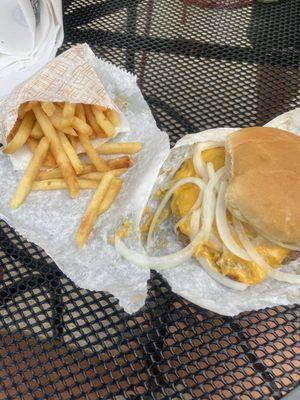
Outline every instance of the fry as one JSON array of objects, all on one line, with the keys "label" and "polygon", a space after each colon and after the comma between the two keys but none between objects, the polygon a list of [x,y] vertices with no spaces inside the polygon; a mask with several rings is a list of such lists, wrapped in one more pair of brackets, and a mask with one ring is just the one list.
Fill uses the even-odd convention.
[{"label": "fry", "polygon": [[75,130],[71,127],[65,127],[64,129],[63,127],[61,131],[65,133],[66,134],[67,134],[71,137],[76,137],[78,136]]},{"label": "fry", "polygon": [[[35,191],[45,191],[52,190],[67,189],[68,187],[64,179],[59,178],[61,179],[52,179],[36,181],[33,183],[32,190]],[[95,189],[97,188],[99,184],[99,180],[78,179],[78,184],[80,189]]]},{"label": "fry", "polygon": [[99,155],[100,154],[106,155],[113,154],[133,154],[138,152],[142,149],[141,143],[137,142],[118,143],[114,142],[116,143],[105,143],[101,145],[95,147]]},{"label": "fry", "polygon": [[22,121],[22,120],[18,118],[13,127],[9,133],[7,137],[7,143],[10,143],[15,136],[15,135],[19,129],[21,125]]},{"label": "fry", "polygon": [[38,145],[38,143],[34,138],[30,137],[29,137],[26,142],[28,146],[32,152],[33,153]]},{"label": "fry", "polygon": [[[61,178],[63,177],[60,169],[58,168],[54,168],[56,169],[42,171],[38,174],[37,179],[40,180],[44,180],[57,178]],[[91,164],[82,164],[82,174],[86,174],[91,172],[95,172],[96,170],[95,166]]]},{"label": "fry", "polygon": [[100,110],[104,108],[103,107],[96,105],[92,105],[92,110],[94,114],[96,120],[98,124],[102,129],[105,133],[107,137],[113,137],[115,134],[115,128],[113,124],[107,119],[103,111]]},{"label": "fry", "polygon": [[98,216],[101,204],[105,196],[110,185],[112,178],[113,180],[113,175],[109,172],[104,175],[97,188],[87,208],[83,218],[79,227],[76,234],[76,242],[78,247],[82,247],[89,235]]},{"label": "fry", "polygon": [[106,211],[112,204],[120,191],[122,185],[122,181],[121,180],[117,178],[113,178],[104,198],[101,204],[98,212],[98,216]]},{"label": "fry", "polygon": [[62,174],[59,168],[55,168],[55,169],[41,171],[36,178],[36,180],[45,180],[52,179],[63,178]]},{"label": "fry", "polygon": [[62,146],[70,161],[76,173],[76,174],[80,174],[82,171],[82,165],[80,160],[76,152],[66,136],[63,132],[58,132],[58,135],[61,142]]},{"label": "fry", "polygon": [[48,167],[53,168],[57,166],[57,163],[52,153],[51,154],[51,150],[49,150],[44,161],[43,165],[46,167]]},{"label": "fry", "polygon": [[19,106],[18,113],[19,118],[23,119],[26,113],[32,110],[34,106],[38,104],[38,102],[36,101],[31,101],[24,103]]},{"label": "fry", "polygon": [[77,136],[77,134],[75,130],[71,127],[64,127],[63,124],[63,120],[62,111],[59,109],[55,109],[54,113],[53,114],[50,118],[50,120],[55,129],[63,132],[69,134],[67,135]]},{"label": "fry", "polygon": [[[88,165],[82,164],[83,171],[84,172],[80,174],[80,179],[96,180],[98,181],[103,178],[104,173],[99,172],[94,170],[96,170],[96,169],[94,165],[90,164]],[[61,172],[59,168],[49,170],[41,171],[38,175],[36,179],[39,180],[45,180],[62,178],[62,176]],[[113,176],[118,177],[122,175],[128,171],[128,169],[126,168],[122,168],[118,169],[110,170],[113,175]]]},{"label": "fry", "polygon": [[63,121],[62,122],[62,126],[64,127],[71,126],[71,123],[75,113],[76,104],[67,102],[65,102],[64,105],[62,112]]},{"label": "fry", "polygon": [[51,102],[41,102],[41,106],[43,110],[47,115],[47,116],[51,117],[55,111],[55,105]]},{"label": "fry", "polygon": [[26,169],[22,178],[12,198],[11,199],[9,204],[11,208],[18,208],[23,202],[30,192],[34,181],[39,171],[41,165],[46,155],[49,148],[50,141],[46,138],[42,138],[40,142],[34,152],[30,162]]},{"label": "fry", "polygon": [[112,169],[129,168],[134,164],[129,156],[122,156],[124,157],[115,158],[108,160],[106,160],[110,169]]},{"label": "fry", "polygon": [[75,151],[77,152],[78,138],[73,136],[70,136],[69,139],[72,146]]},{"label": "fry", "polygon": [[84,108],[82,104],[78,103],[79,104],[76,104],[75,116],[76,116],[84,122],[86,122],[86,117]]},{"label": "fry", "polygon": [[78,118],[79,117],[74,116],[72,120],[72,127],[77,131],[78,135],[81,133],[88,136],[91,135],[92,135],[93,132],[91,127],[85,122]]},{"label": "fry", "polygon": [[40,127],[37,121],[36,120],[31,131],[30,136],[33,138],[37,139],[41,139],[43,136],[43,132]]},{"label": "fry", "polygon": [[90,140],[88,136],[84,134],[78,132],[79,140],[83,147],[91,162],[95,165],[96,169],[100,172],[104,172],[109,170],[109,168],[106,161],[102,159],[92,145]]},{"label": "fry", "polygon": [[75,174],[71,164],[63,149],[55,129],[47,116],[43,111],[40,106],[35,106],[33,110],[36,117],[45,135],[51,142],[50,148],[54,156],[64,178],[68,186],[70,193],[73,198],[77,197],[79,189]]},{"label": "fry", "polygon": [[84,105],[87,121],[91,127],[94,133],[99,137],[106,137],[105,133],[100,127],[97,122],[93,112],[91,108],[91,105],[86,104]]},{"label": "fry", "polygon": [[18,118],[23,119],[25,114],[25,107],[27,104],[28,103],[25,103],[21,104],[18,108]]},{"label": "fry", "polygon": [[83,164],[83,170],[82,174],[87,174],[85,173],[93,172],[97,171],[95,166],[92,164]]},{"label": "fry", "polygon": [[[124,156],[122,157],[121,157],[105,160],[107,163],[110,170],[112,170],[124,168],[130,168],[133,164],[131,158],[128,156]],[[96,171],[96,167],[94,165],[88,164],[83,164],[83,170],[82,174]]]},{"label": "fry", "polygon": [[[56,163],[55,159],[52,154],[50,150],[49,150],[44,160],[43,165],[43,166],[48,167],[56,167]],[[28,145],[31,151],[34,152],[34,151],[38,145],[38,143],[34,138],[30,137],[29,137],[26,142]]]},{"label": "fry", "polygon": [[[100,180],[103,177],[104,173],[100,172],[92,172],[84,174],[83,174],[79,177],[86,179]],[[119,169],[111,170],[111,173],[114,175],[112,176],[118,177],[122,175],[129,170],[126,168],[123,168]]]},{"label": "fry", "polygon": [[107,109],[106,113],[107,117],[112,124],[116,127],[118,127],[120,124],[120,116],[118,112],[116,111],[111,109]]},{"label": "fry", "polygon": [[8,154],[12,154],[22,146],[24,145],[28,138],[30,134],[32,127],[34,123],[34,115],[31,111],[27,113],[26,112],[24,119],[23,119],[19,128],[14,137],[6,147],[3,151],[4,153]]}]

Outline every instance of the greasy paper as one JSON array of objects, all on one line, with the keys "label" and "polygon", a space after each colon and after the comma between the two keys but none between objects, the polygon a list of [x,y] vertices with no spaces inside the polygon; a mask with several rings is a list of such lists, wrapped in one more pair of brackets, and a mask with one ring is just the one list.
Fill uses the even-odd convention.
[{"label": "greasy paper", "polygon": [[[120,133],[115,141],[140,141],[143,147],[141,152],[133,156],[134,166],[122,177],[123,185],[120,193],[112,207],[98,219],[86,244],[81,250],[76,249],[75,234],[93,191],[83,189],[76,200],[71,199],[67,190],[43,192],[32,192],[19,209],[13,210],[8,207],[9,201],[23,172],[14,170],[9,158],[0,151],[0,216],[26,238],[42,247],[64,273],[81,288],[112,293],[120,301],[120,305],[128,312],[134,312],[144,304],[150,272],[129,264],[117,254],[113,246],[108,243],[108,239],[119,227],[123,221],[134,221],[138,218],[146,203],[160,168],[169,151],[169,140],[167,134],[160,131],[156,126],[153,116],[138,87],[134,76],[102,60],[94,59],[93,68],[105,87],[103,91],[108,105],[118,105],[129,123],[130,129],[127,133]],[[72,97],[73,101],[97,102],[99,92],[95,88],[90,87],[91,92],[81,89],[82,82],[76,81],[83,97]],[[82,62],[77,54],[74,60],[69,60],[71,69],[74,61],[79,68]],[[134,230],[133,222],[129,222],[129,228]],[[65,96],[62,90],[60,99]],[[71,74],[67,79],[73,79]],[[69,84],[64,85],[69,88]]]},{"label": "greasy paper", "polygon": [[[161,271],[175,293],[202,307],[224,315],[235,315],[241,312],[279,305],[300,303],[300,287],[298,286],[276,281],[270,278],[266,279],[263,283],[249,287],[244,291],[236,291],[222,285],[211,278],[201,267],[197,260],[193,258],[184,264],[172,269]],[[159,203],[154,196],[160,188],[164,188],[185,159],[192,155],[192,143],[214,140],[221,141],[226,140],[226,136],[238,128],[218,128],[210,129],[200,133],[187,135],[178,142],[163,165],[148,204],[149,209],[154,211]],[[172,253],[182,248],[182,243],[174,232],[172,218],[171,216],[167,221],[160,225],[158,230],[154,236],[154,245],[151,255],[162,255]],[[289,130],[300,136],[300,109],[284,114],[267,124],[271,126]],[[300,271],[300,260],[297,260],[282,268],[287,271]]]},{"label": "greasy paper", "polygon": [[[97,104],[121,112],[115,102],[110,98],[104,85],[105,82],[102,76],[96,73],[97,59],[87,44],[75,46],[58,56],[30,78],[20,85],[15,88],[7,99],[0,103],[0,141],[6,146],[6,138],[13,126],[17,118],[17,112],[19,105],[27,101],[36,100],[42,101],[61,102],[67,101],[74,103]],[[23,146],[20,150],[10,155],[11,160],[15,169],[25,169],[31,157],[31,153],[27,146]],[[117,133],[128,131],[129,127],[128,122],[123,113],[121,114],[120,126],[116,129]],[[103,139],[96,139],[95,143],[106,141]]]}]

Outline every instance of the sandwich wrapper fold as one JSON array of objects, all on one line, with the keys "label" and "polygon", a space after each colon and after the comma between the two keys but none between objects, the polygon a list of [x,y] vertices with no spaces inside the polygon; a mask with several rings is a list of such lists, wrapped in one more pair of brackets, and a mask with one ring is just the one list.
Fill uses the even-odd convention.
[{"label": "sandwich wrapper fold", "polygon": [[138,154],[133,155],[134,165],[122,178],[123,184],[121,191],[110,209],[97,220],[85,246],[79,250],[75,242],[75,234],[94,190],[81,190],[77,199],[71,199],[67,190],[31,192],[20,208],[13,210],[9,208],[8,203],[23,173],[20,169],[26,167],[28,160],[26,152],[18,151],[11,158],[0,151],[0,217],[30,242],[34,242],[45,250],[63,272],[78,286],[85,289],[110,292],[119,300],[121,305],[128,312],[134,312],[144,304],[150,272],[129,264],[117,254],[113,246],[108,243],[108,238],[119,228],[123,221],[129,221],[129,228],[133,230],[148,199],[160,168],[170,149],[168,135],[157,128],[154,118],[138,87],[135,76],[107,62],[96,58],[87,45],[79,45],[63,53],[30,79],[14,90],[9,98],[0,105],[0,129],[3,143],[17,116],[17,106],[26,100],[65,101],[99,104],[122,111],[122,121],[116,141],[138,141],[142,143],[142,149]]},{"label": "sandwich wrapper fold", "polygon": [[[209,140],[221,140],[238,128],[218,128],[186,136],[178,142],[170,153],[168,136],[157,128],[152,115],[138,87],[134,76],[108,63],[96,58],[87,45],[79,45],[64,53],[14,91],[0,108],[0,128],[3,143],[14,122],[18,105],[26,100],[65,101],[100,104],[122,111],[122,120],[117,141],[141,141],[143,150],[134,157],[134,165],[124,177],[122,190],[112,207],[98,219],[85,246],[78,251],[75,242],[75,233],[93,191],[82,190],[77,200],[72,200],[66,190],[46,192],[32,192],[18,210],[12,210],[7,206],[22,174],[18,169],[24,169],[28,161],[28,155],[18,152],[11,159],[0,153],[0,216],[28,240],[42,247],[65,274],[81,288],[112,293],[128,313],[135,312],[144,304],[150,271],[130,264],[117,254],[113,246],[108,243],[108,239],[120,226],[124,220],[133,232],[125,241],[128,246],[143,252],[143,244],[138,233],[144,208],[148,204],[152,210],[157,203],[151,195],[168,181],[180,166],[184,158],[190,155],[192,143]],[[224,315],[234,315],[243,311],[288,304],[299,303],[299,287],[294,286],[269,279],[242,292],[234,291],[223,286],[206,274],[192,257],[185,265],[161,272],[175,292],[198,305]],[[160,255],[180,249],[183,245],[173,231],[172,218],[160,226],[157,235],[158,245],[156,250]],[[289,130],[300,135],[300,111],[295,110],[278,117],[267,125]],[[299,268],[299,262],[295,260],[287,269]]]},{"label": "sandwich wrapper fold", "polygon": [[[292,285],[269,278],[259,284],[250,286],[245,291],[235,291],[220,284],[211,278],[193,257],[184,264],[172,269],[162,270],[161,274],[169,283],[173,291],[188,300],[202,307],[223,315],[232,316],[244,311],[254,310],[281,305],[300,303],[300,286]],[[159,204],[155,195],[159,189],[167,187],[167,183],[182,164],[183,160],[192,156],[192,145],[197,142],[214,141],[224,141],[229,134],[239,129],[235,128],[218,128],[208,130],[195,134],[187,135],[177,142],[161,169],[160,173],[149,200],[148,205],[150,211],[154,212]],[[183,245],[177,234],[174,233],[174,223],[171,216],[156,229],[153,239],[154,244],[151,251],[151,255],[163,255],[172,253],[179,250]],[[269,122],[268,126],[288,130],[300,136],[300,108],[284,114]],[[300,258],[284,266],[282,270],[296,273],[300,273]]]}]

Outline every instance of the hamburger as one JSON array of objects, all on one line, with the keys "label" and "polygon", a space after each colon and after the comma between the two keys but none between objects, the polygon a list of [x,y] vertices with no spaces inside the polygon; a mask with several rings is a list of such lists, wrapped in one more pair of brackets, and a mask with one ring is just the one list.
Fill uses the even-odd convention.
[{"label": "hamburger", "polygon": [[193,145],[192,155],[183,161],[173,177],[171,186],[166,192],[154,215],[148,234],[146,249],[150,250],[153,234],[163,210],[169,203],[174,222],[174,226],[179,235],[187,244],[184,248],[173,254],[157,257],[139,254],[129,249],[118,238],[116,242],[117,250],[128,259],[138,265],[160,269],[178,266],[190,257],[195,257],[206,272],[223,284],[237,290],[242,290],[251,285],[258,284],[268,277],[293,284],[300,284],[300,275],[282,271],[281,267],[292,257],[298,256],[300,249],[300,137],[280,129],[268,127],[253,127],[237,130],[228,135],[224,141],[214,141],[200,142]]}]

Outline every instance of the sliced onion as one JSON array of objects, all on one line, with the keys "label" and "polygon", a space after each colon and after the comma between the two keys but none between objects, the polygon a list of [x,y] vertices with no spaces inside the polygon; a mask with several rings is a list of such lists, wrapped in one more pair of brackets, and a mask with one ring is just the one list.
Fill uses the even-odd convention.
[{"label": "sliced onion", "polygon": [[300,247],[299,246],[295,246],[288,244],[282,243],[272,240],[267,239],[270,241],[270,242],[282,247],[292,250],[296,251],[300,251]]},{"label": "sliced onion", "polygon": [[207,171],[208,177],[210,180],[213,176],[213,175],[215,172],[213,164],[210,162],[208,162],[207,165]]},{"label": "sliced onion", "polygon": [[117,252],[121,255],[128,261],[134,264],[147,269],[156,268],[162,270],[173,268],[183,263],[187,260],[193,256],[194,251],[197,244],[196,240],[191,242],[188,246],[175,253],[163,256],[150,256],[146,254],[142,254],[128,248],[122,240],[116,234],[115,241],[115,247]]},{"label": "sliced onion", "polygon": [[215,235],[213,231],[214,230],[211,230],[209,240],[210,245],[216,250],[220,252],[223,251],[223,246],[222,244]]},{"label": "sliced onion", "polygon": [[159,218],[163,210],[174,193],[179,187],[188,183],[190,183],[194,184],[198,186],[200,190],[204,191],[206,187],[205,183],[202,179],[194,177],[187,177],[181,179],[175,183],[173,187],[168,190],[158,207],[155,213],[149,229],[147,240],[147,251],[149,251],[154,230],[157,224]]},{"label": "sliced onion", "polygon": [[220,186],[217,202],[216,211],[216,223],[219,235],[225,246],[234,254],[240,258],[245,260],[250,261],[251,259],[247,252],[236,243],[231,234],[230,229],[228,225],[226,213],[225,196],[226,186],[223,181]]},{"label": "sliced onion", "polygon": [[195,236],[196,236],[199,231],[200,227],[201,209],[199,208],[193,212],[190,223],[190,236],[192,240]]},{"label": "sliced onion", "polygon": [[216,200],[215,193],[215,188],[222,177],[223,179],[225,172],[225,167],[219,169],[209,181],[205,190],[204,195],[202,209],[203,209],[202,214],[202,228],[205,242],[209,237],[210,233],[213,222],[215,215]]},{"label": "sliced onion", "polygon": [[[214,187],[222,177],[224,173],[224,169],[219,169],[207,186],[209,186],[204,195],[203,204],[203,214],[205,211],[208,215],[204,215],[201,229],[190,243],[189,245],[175,253],[163,256],[149,256],[146,254],[141,254],[127,247],[123,241],[117,236],[115,239],[115,247],[118,253],[122,255],[126,259],[136,265],[138,265],[144,268],[148,268],[167,269],[175,267],[183,263],[188,259],[192,257],[196,248],[203,240],[206,231],[210,232],[214,216],[214,208],[211,212],[209,206],[214,195]],[[182,180],[193,179],[191,178],[185,178]],[[163,200],[167,198],[167,193],[165,197]]]},{"label": "sliced onion", "polygon": [[218,282],[225,286],[235,290],[243,291],[244,290],[248,287],[248,285],[234,280],[221,274],[215,270],[212,266],[210,262],[203,257],[198,258],[198,260],[205,271],[206,272],[214,279]]},{"label": "sliced onion", "polygon": [[203,191],[200,191],[198,197],[193,205],[187,214],[182,217],[175,225],[174,229],[175,233],[176,233],[179,226],[182,223],[190,216],[194,213],[193,212],[201,206],[201,204],[203,196]]},{"label": "sliced onion", "polygon": [[241,222],[234,218],[233,221],[236,231],[241,242],[245,248],[252,260],[254,262],[262,268],[266,274],[270,276],[274,279],[280,281],[286,282],[292,284],[300,284],[300,276],[295,274],[290,273],[286,273],[272,268],[265,260],[256,250],[247,236]]},{"label": "sliced onion", "polygon": [[196,172],[198,176],[206,180],[208,179],[208,177],[207,168],[205,163],[202,158],[202,152],[205,150],[217,147],[221,147],[224,146],[224,142],[215,142],[212,141],[208,142],[203,142],[196,144],[193,154],[193,164]]}]

